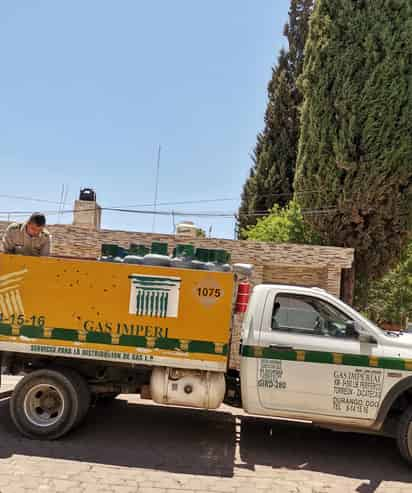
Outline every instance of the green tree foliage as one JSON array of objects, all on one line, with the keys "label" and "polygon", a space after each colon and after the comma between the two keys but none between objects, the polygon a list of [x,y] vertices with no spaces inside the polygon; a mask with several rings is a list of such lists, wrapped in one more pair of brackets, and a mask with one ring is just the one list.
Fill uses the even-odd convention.
[{"label": "green tree foliage", "polygon": [[291,201],[283,209],[277,204],[274,205],[269,215],[263,218],[258,220],[256,226],[250,226],[243,232],[243,236],[247,239],[259,241],[282,243],[287,243],[314,244],[319,243],[319,238],[309,225],[305,222],[300,209],[296,201]]},{"label": "green tree foliage", "polygon": [[258,209],[256,187],[256,176],[255,169],[256,168],[252,167],[249,172],[249,176],[244,185],[241,196],[241,203],[239,208],[237,217],[238,221],[238,236],[243,239],[243,232],[245,228],[249,225],[255,224],[256,220],[254,214]]},{"label": "green tree foliage", "polygon": [[[408,0],[318,0],[311,19],[309,35],[305,50],[304,68],[300,83],[304,97],[298,160],[295,181],[296,196],[302,208],[325,209],[327,213],[310,215],[311,224],[320,232],[324,243],[355,248],[356,274],[363,282],[380,277],[398,261],[403,247],[406,243],[411,224],[412,174],[412,2]],[[298,193],[313,189],[316,193]]]},{"label": "green tree foliage", "polygon": [[272,76],[268,86],[268,102],[265,114],[265,122],[264,129],[257,137],[257,141],[252,158],[254,163],[249,176],[244,185],[238,215],[241,232],[249,225],[255,224],[257,219],[256,213],[269,212],[274,204],[286,205],[293,196],[293,184],[299,134],[299,107],[303,99],[296,83],[302,68],[305,42],[308,30],[308,21],[312,8],[314,0],[292,0],[289,12],[289,22],[285,25],[284,34],[288,41],[289,51],[281,50],[276,66],[272,70]]},{"label": "green tree foliage", "polygon": [[399,324],[403,329],[407,318],[412,321],[412,242],[407,248],[404,254],[404,259],[399,263],[397,267],[389,272],[380,280],[372,283],[369,293],[367,315],[378,323],[389,322]]},{"label": "green tree foliage", "polygon": [[199,238],[206,238],[206,232],[201,228],[197,228],[196,231],[196,237]]}]

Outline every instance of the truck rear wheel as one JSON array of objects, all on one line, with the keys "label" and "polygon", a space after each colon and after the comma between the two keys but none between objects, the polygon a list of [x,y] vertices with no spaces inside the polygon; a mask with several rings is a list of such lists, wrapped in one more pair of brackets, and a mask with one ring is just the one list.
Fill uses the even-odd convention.
[{"label": "truck rear wheel", "polygon": [[397,434],[397,442],[399,450],[403,458],[412,466],[412,405],[406,409],[402,415],[398,425]]},{"label": "truck rear wheel", "polygon": [[91,393],[86,381],[80,374],[73,370],[69,369],[63,369],[64,372],[72,381],[75,384],[77,393],[79,397],[79,407],[76,419],[74,425],[75,428],[83,421],[86,416],[91,404]]},{"label": "truck rear wheel", "polygon": [[87,412],[86,403],[82,402],[82,393],[84,389],[81,383],[82,377],[71,370],[61,369],[42,369],[33,372],[25,376],[17,385],[10,400],[10,409],[12,420],[20,432],[27,437],[34,439],[52,440],[61,437],[81,421]]}]

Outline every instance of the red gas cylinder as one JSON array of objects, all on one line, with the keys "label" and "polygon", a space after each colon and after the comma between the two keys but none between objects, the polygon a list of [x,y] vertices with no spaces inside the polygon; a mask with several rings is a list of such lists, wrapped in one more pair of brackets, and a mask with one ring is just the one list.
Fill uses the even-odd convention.
[{"label": "red gas cylinder", "polygon": [[235,312],[238,313],[242,313],[246,312],[248,304],[250,293],[250,286],[249,282],[245,281],[241,282],[239,282],[236,301],[235,308]]}]

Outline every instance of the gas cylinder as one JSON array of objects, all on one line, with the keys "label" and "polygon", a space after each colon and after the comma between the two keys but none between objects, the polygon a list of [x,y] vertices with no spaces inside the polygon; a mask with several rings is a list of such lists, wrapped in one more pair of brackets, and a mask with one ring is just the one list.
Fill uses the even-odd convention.
[{"label": "gas cylinder", "polygon": [[237,299],[236,297],[235,312],[238,313],[242,313],[246,312],[248,304],[250,293],[250,285],[248,281],[242,281],[238,283]]}]

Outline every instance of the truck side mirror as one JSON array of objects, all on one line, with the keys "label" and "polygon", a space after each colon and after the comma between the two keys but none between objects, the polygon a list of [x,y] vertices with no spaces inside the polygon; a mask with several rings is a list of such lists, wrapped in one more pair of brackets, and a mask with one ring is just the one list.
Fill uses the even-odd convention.
[{"label": "truck side mirror", "polygon": [[352,320],[346,322],[346,337],[351,337],[358,338],[359,342],[368,343],[377,343],[374,337],[367,332],[362,325]]},{"label": "truck side mirror", "polygon": [[377,344],[377,340],[372,336],[368,334],[360,334],[359,337],[359,342],[374,344]]},{"label": "truck side mirror", "polygon": [[356,331],[359,335],[359,342],[376,344],[377,342],[375,338],[360,324],[356,322],[354,322],[354,327]]}]

